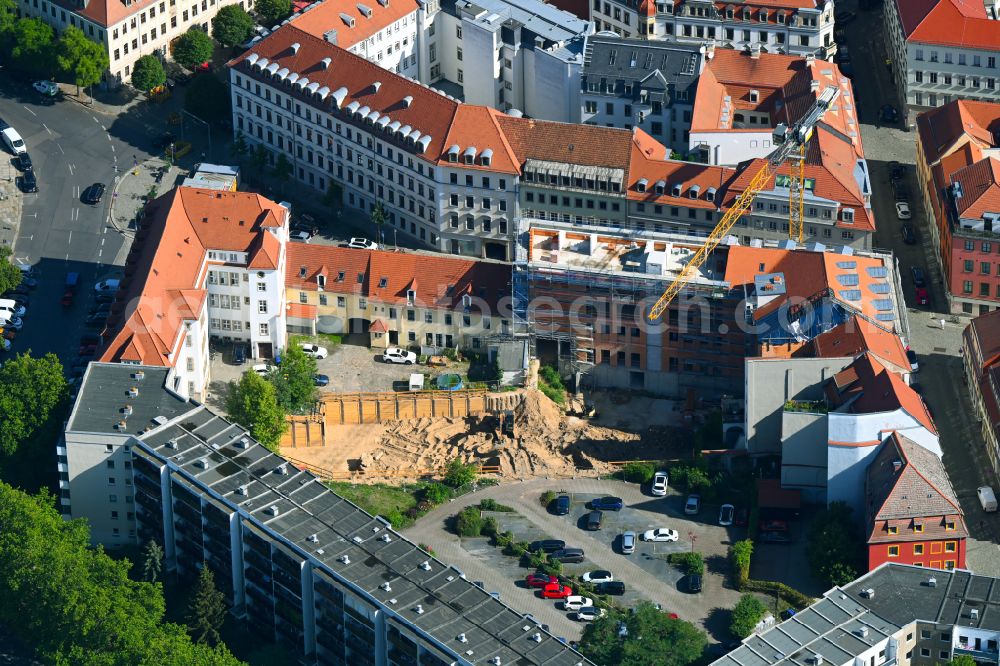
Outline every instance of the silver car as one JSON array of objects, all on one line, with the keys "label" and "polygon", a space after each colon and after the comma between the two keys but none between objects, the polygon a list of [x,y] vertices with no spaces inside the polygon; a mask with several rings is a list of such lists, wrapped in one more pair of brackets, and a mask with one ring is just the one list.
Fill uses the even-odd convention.
[{"label": "silver car", "polygon": [[631,554],[635,552],[636,544],[636,533],[633,531],[627,531],[622,534],[622,554]]}]

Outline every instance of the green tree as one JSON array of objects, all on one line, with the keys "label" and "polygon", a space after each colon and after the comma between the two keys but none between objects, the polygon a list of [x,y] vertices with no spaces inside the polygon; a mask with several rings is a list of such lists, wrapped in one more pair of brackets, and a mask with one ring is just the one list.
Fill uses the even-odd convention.
[{"label": "green tree", "polygon": [[278,403],[285,411],[298,413],[305,411],[314,405],[318,396],[318,391],[315,385],[314,377],[317,372],[317,364],[315,359],[305,354],[299,346],[293,345],[288,348],[282,357],[280,366],[277,371],[270,374],[268,378],[275,387]]},{"label": "green tree", "polygon": [[57,61],[62,71],[71,77],[77,88],[77,95],[79,95],[81,87],[87,87],[99,82],[103,74],[109,68],[109,58],[103,46],[87,38],[83,31],[76,27],[71,26],[66,28],[60,37],[57,46]]},{"label": "green tree", "polygon": [[378,200],[370,213],[370,221],[375,225],[377,238],[380,245],[384,242],[383,233],[383,225],[385,224],[387,217],[381,200]]},{"label": "green tree", "polygon": [[0,293],[5,293],[15,288],[21,284],[23,277],[21,270],[11,263],[12,250],[8,246],[0,247]]},{"label": "green tree", "polygon": [[10,34],[11,52],[11,63],[15,69],[29,75],[40,76],[50,76],[54,68],[53,56],[55,38],[53,29],[41,20],[36,18],[17,19]]},{"label": "green tree", "polygon": [[473,463],[466,464],[462,462],[460,458],[456,457],[450,461],[446,467],[446,472],[444,480],[445,484],[452,487],[457,488],[473,482],[476,478],[477,474],[477,466]]},{"label": "green tree", "polygon": [[331,208],[339,208],[342,201],[342,187],[337,183],[331,179],[323,198],[323,204]]},{"label": "green tree", "polygon": [[215,124],[231,118],[231,105],[230,96],[225,84],[209,71],[198,74],[190,84],[185,95],[185,110],[207,123]]},{"label": "green tree", "polygon": [[766,607],[758,598],[751,594],[743,594],[734,608],[730,625],[730,632],[741,639],[749,636],[766,612]]},{"label": "green tree", "polygon": [[255,10],[263,25],[273,26],[278,24],[290,15],[292,10],[291,0],[258,0],[255,4]]},{"label": "green tree", "polygon": [[143,550],[143,580],[150,582],[154,582],[158,580],[161,573],[164,554],[163,550],[155,540],[150,539],[147,543]]},{"label": "green tree", "polygon": [[164,84],[166,80],[166,74],[162,64],[158,58],[152,55],[144,55],[139,58],[134,65],[131,80],[132,85],[136,90],[147,93],[152,90]]},{"label": "green tree", "polygon": [[455,531],[459,536],[468,537],[480,536],[483,526],[483,522],[479,508],[475,506],[471,506],[464,509],[457,514],[454,519],[454,527]]},{"label": "green tree", "polygon": [[207,563],[203,563],[197,584],[189,604],[186,620],[188,628],[196,643],[200,644],[217,645],[221,640],[219,632],[225,619],[226,610],[225,599],[222,593],[216,587],[213,574]]},{"label": "green tree", "polygon": [[[707,643],[706,635],[690,623],[682,620],[674,620],[647,601],[642,601],[627,616],[617,612],[611,612],[586,626],[578,648],[590,660],[603,666],[686,666],[699,660]],[[620,626],[624,622],[625,636],[620,636]]]},{"label": "green tree", "polygon": [[242,130],[238,130],[231,148],[233,154],[238,160],[240,159],[249,152],[249,146],[246,140],[246,137]]},{"label": "green tree", "polygon": [[[171,46],[171,53],[174,60],[186,69],[193,70],[200,65],[211,60],[213,52],[213,46],[211,38],[201,29],[193,27],[176,39]],[[190,91],[187,96],[191,96]]]},{"label": "green tree", "polygon": [[284,185],[288,180],[293,172],[293,166],[286,156],[283,152],[279,152],[274,165],[273,170],[274,175],[280,183],[282,190]]},{"label": "green tree", "polygon": [[945,663],[944,666],[976,666],[977,663],[974,658],[968,655],[958,655],[951,660]]},{"label": "green tree", "polygon": [[4,38],[13,30],[17,17],[17,6],[15,0],[0,0],[0,39]]},{"label": "green tree", "polygon": [[230,383],[230,389],[227,401],[227,411],[231,419],[247,428],[253,437],[270,450],[277,452],[280,439],[287,426],[284,412],[278,403],[275,387],[266,379],[251,370],[244,373],[238,382]]},{"label": "green tree", "polygon": [[0,451],[9,457],[30,442],[39,446],[50,446],[52,442],[32,440],[66,395],[67,386],[60,361],[52,352],[40,358],[32,358],[28,352],[21,354],[4,364],[0,371],[0,424]]},{"label": "green tree", "polygon": [[858,527],[853,520],[851,507],[843,502],[833,502],[820,513],[812,523],[807,542],[806,555],[813,575],[829,585],[841,585],[855,579],[862,567],[863,544]]},{"label": "green tree", "polygon": [[236,666],[240,664],[223,645],[215,648],[193,644],[182,626],[162,621],[165,609],[161,585],[129,579],[130,561],[112,559],[100,548],[91,548],[88,525],[82,520],[65,521],[55,507],[55,499],[46,492],[32,497],[0,481],[0,595],[0,622],[8,633],[22,637],[24,644],[32,646],[40,660],[48,663],[90,666],[109,666],[131,664]]},{"label": "green tree", "polygon": [[258,174],[262,173],[268,162],[269,153],[263,145],[258,143],[251,154],[251,159],[253,167]]},{"label": "green tree", "polygon": [[652,464],[640,462],[629,462],[624,466],[623,473],[624,479],[629,482],[643,484],[650,482],[656,470]]},{"label": "green tree", "polygon": [[221,9],[212,20],[212,35],[217,42],[228,47],[235,47],[248,39],[253,32],[254,22],[251,16],[238,5],[229,5]]}]

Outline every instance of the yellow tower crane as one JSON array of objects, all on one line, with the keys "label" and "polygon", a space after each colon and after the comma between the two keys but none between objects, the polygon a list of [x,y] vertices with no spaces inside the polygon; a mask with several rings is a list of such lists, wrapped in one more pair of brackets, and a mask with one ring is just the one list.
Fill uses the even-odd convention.
[{"label": "yellow tower crane", "polygon": [[806,149],[816,125],[839,95],[839,89],[831,86],[826,88],[803,118],[791,128],[781,122],[773,132],[774,143],[778,146],[767,158],[766,162],[754,175],[746,189],[740,194],[701,247],[683,268],[680,273],[652,307],[648,316],[651,321],[658,319],[673,299],[708,259],[712,252],[729,233],[740,217],[747,213],[758,194],[763,191],[780,166],[790,159],[794,160],[789,181],[789,237],[802,242],[803,195],[805,190],[804,167]]}]

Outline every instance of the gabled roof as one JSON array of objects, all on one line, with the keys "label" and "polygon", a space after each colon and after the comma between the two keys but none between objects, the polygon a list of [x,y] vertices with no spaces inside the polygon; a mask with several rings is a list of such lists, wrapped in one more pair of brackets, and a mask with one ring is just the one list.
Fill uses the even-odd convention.
[{"label": "gabled roof", "polygon": [[887,369],[870,354],[865,353],[846,368],[835,375],[827,388],[827,400],[837,408],[845,408],[849,413],[866,414],[890,412],[901,409],[932,433],[937,434],[936,427],[921,397],[903,380],[902,376]]},{"label": "gabled roof", "polygon": [[987,369],[1000,365],[1000,310],[995,310],[973,319],[964,331],[964,335],[967,339],[966,346],[970,362],[978,366],[974,368],[977,374],[981,376]]},{"label": "gabled roof", "polygon": [[1000,160],[993,157],[988,157],[955,172],[951,176],[951,182],[961,184],[962,196],[956,200],[959,216],[963,218],[980,219],[987,213],[1000,213]]},{"label": "gabled roof", "polygon": [[987,16],[985,3],[977,0],[894,0],[902,26],[905,39],[910,42],[975,49],[1000,50],[1000,33],[995,20]]},{"label": "gabled roof", "polygon": [[870,353],[883,364],[890,364],[899,372],[910,372],[910,366],[901,340],[898,335],[862,317],[853,316],[842,324],[816,337],[795,356],[811,356],[829,358],[850,356],[856,358],[865,353]]},{"label": "gabled roof", "polygon": [[130,16],[139,14],[148,8],[157,4],[157,0],[137,0],[127,3],[122,0],[91,0],[87,2],[79,2],[72,0],[53,0],[55,4],[69,11],[105,28],[115,25]]},{"label": "gabled roof", "polygon": [[[664,159],[657,150],[644,146],[644,133],[637,131],[633,140],[628,176],[627,195],[630,200],[658,204],[717,210],[722,207],[728,184],[736,175],[736,169]],[[645,179],[644,192],[638,191],[638,184]],[[674,196],[675,186],[680,186],[680,196]],[[657,186],[662,182],[663,192],[657,194]]]},{"label": "gabled roof", "polygon": [[[310,6],[310,8],[291,20],[292,25],[320,39],[325,39],[327,34],[335,33],[335,43],[343,48],[348,49],[373,36],[402,18],[418,11],[421,5],[415,0],[392,0],[383,4],[377,0],[324,0]],[[343,16],[350,17],[351,21],[345,21]]]},{"label": "gabled roof", "polygon": [[[868,542],[908,540],[906,530],[899,530],[892,536],[879,523],[883,521],[906,521],[919,518],[924,527],[922,533],[913,533],[914,538],[922,540],[945,536],[956,538],[968,536],[962,517],[961,507],[943,464],[937,455],[895,431],[886,440],[867,469],[866,503]],[[947,531],[940,522],[926,519],[955,517],[956,529]]]},{"label": "gabled roof", "polygon": [[528,159],[533,159],[592,166],[605,166],[613,168],[628,168],[632,137],[632,130],[522,118],[498,114],[495,118],[521,164]]},{"label": "gabled roof", "polygon": [[463,297],[468,296],[474,305],[484,302],[491,312],[498,312],[498,301],[510,296],[511,267],[504,264],[464,259],[440,255],[376,251],[297,243],[290,243],[286,251],[286,288],[316,291],[319,285],[317,278],[325,266],[330,268],[325,275],[324,292],[363,296],[373,301],[404,306],[408,304],[408,291],[415,291],[413,302],[417,307],[457,309],[462,307]]},{"label": "gabled roof", "polygon": [[[1000,104],[968,100],[957,100],[917,115],[917,123],[919,138],[925,159],[929,165],[933,165],[944,156],[953,151],[960,140],[971,141],[980,147],[992,147],[995,143],[994,134],[1000,127]],[[978,160],[982,155],[977,155],[970,162]]]},{"label": "gabled roof", "polygon": [[109,341],[98,359],[107,362],[129,361],[158,366],[172,366],[174,361],[170,355],[179,343],[184,323],[200,317],[206,297],[204,268],[209,250],[249,253],[252,267],[259,269],[276,268],[280,257],[280,242],[262,224],[285,224],[287,209],[257,194],[178,187],[150,203],[145,221],[137,234],[126,262],[126,271],[108,321]]}]

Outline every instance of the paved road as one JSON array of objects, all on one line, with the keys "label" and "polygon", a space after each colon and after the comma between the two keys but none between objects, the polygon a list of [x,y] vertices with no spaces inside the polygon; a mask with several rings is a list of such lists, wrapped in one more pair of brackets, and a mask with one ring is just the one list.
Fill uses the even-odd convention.
[{"label": "paved road", "polygon": [[684,594],[673,585],[656,577],[565,520],[548,515],[538,501],[539,494],[558,485],[561,490],[577,493],[610,494],[622,497],[629,506],[650,501],[636,485],[590,479],[558,480],[537,479],[532,481],[504,483],[458,499],[433,510],[404,532],[408,538],[431,546],[442,560],[455,565],[470,579],[483,581],[487,590],[500,592],[503,600],[517,610],[534,615],[539,621],[550,625],[552,633],[574,639],[580,635],[582,627],[551,601],[539,601],[516,585],[516,581],[492,568],[488,559],[478,559],[463,548],[459,538],[445,529],[445,521],[465,506],[477,503],[484,498],[491,498],[508,505],[543,528],[549,536],[583,548],[593,569],[609,569],[630,588],[640,590],[645,597],[663,606],[664,610],[678,612],[681,617],[705,628],[713,640],[726,640],[726,614],[720,610],[733,608],[740,594],[723,586],[723,576],[710,573],[705,577],[703,592],[697,595]]}]

